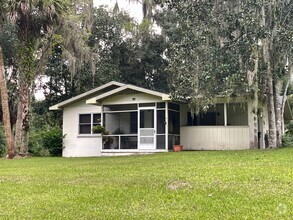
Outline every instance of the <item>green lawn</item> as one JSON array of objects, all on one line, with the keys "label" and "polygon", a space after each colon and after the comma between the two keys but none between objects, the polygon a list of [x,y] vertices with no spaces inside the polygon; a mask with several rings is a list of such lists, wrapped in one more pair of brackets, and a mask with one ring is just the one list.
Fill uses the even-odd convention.
[{"label": "green lawn", "polygon": [[15,160],[0,159],[0,219],[290,219],[293,215],[293,147],[277,150],[255,151],[190,152],[168,153],[140,156],[97,158],[31,158]]}]

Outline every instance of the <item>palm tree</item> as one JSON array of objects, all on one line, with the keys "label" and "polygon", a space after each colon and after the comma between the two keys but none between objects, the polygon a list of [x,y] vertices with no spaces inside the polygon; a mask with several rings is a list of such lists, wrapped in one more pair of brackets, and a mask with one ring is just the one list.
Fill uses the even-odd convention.
[{"label": "palm tree", "polygon": [[[44,49],[48,47],[50,37],[54,34],[54,28],[58,26],[61,16],[66,11],[66,2],[59,0],[39,0],[35,1],[31,0],[8,0],[9,20],[11,24],[17,26],[17,34],[19,42],[18,47],[17,62],[18,60],[19,84],[19,96],[18,109],[17,122],[15,134],[15,141],[16,153],[20,155],[26,155],[28,151],[29,114],[30,96],[32,93],[32,89],[38,68],[38,65],[41,64],[42,56],[45,52]],[[41,56],[36,55],[41,53]]]}]

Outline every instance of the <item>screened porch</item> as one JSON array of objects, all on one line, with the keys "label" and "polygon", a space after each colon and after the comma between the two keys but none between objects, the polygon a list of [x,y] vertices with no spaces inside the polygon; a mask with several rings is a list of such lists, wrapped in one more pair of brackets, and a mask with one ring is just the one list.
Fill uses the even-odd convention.
[{"label": "screened porch", "polygon": [[179,112],[180,108],[178,104],[166,102],[154,102],[152,103],[140,103],[130,104],[108,105],[102,105],[102,122],[106,132],[103,136],[103,143],[102,150],[109,151],[115,150],[118,151],[158,151],[171,149],[173,144],[180,144],[180,116]]},{"label": "screened porch", "polygon": [[197,115],[193,115],[187,111],[187,125],[181,127],[181,144],[188,150],[216,150],[239,149],[250,149],[249,125],[248,102],[243,103],[218,103],[208,109],[208,110]]}]

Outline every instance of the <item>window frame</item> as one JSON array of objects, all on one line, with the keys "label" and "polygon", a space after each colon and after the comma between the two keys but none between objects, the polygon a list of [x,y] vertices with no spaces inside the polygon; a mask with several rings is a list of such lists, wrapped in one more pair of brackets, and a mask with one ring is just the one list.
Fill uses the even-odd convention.
[{"label": "window frame", "polygon": [[[78,135],[81,136],[85,136],[92,135],[90,136],[96,135],[100,135],[97,133],[93,133],[92,129],[93,127],[94,126],[103,124],[101,122],[101,113],[81,113],[79,114],[78,115]],[[80,116],[82,115],[90,115],[90,117],[91,121],[87,123],[81,123],[80,120]],[[82,125],[90,125],[90,133],[81,133],[80,130],[81,130],[80,127]],[[94,120],[95,115],[99,115],[100,119],[100,122],[99,123],[95,123]]]}]

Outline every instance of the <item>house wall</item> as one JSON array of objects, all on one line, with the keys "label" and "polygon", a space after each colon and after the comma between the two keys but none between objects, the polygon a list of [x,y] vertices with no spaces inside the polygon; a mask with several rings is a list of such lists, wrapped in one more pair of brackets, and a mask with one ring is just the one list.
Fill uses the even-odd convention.
[{"label": "house wall", "polygon": [[86,113],[100,113],[101,110],[99,106],[86,105],[84,100],[83,100],[66,107],[63,110],[63,135],[65,135],[64,141],[63,157],[82,157],[99,156],[101,155],[102,141],[101,135],[79,135],[78,132],[79,118],[79,114]]},{"label": "house wall", "polygon": [[181,136],[180,140],[184,150],[242,150],[250,148],[249,135],[249,126],[187,126],[185,127],[181,127]]}]

